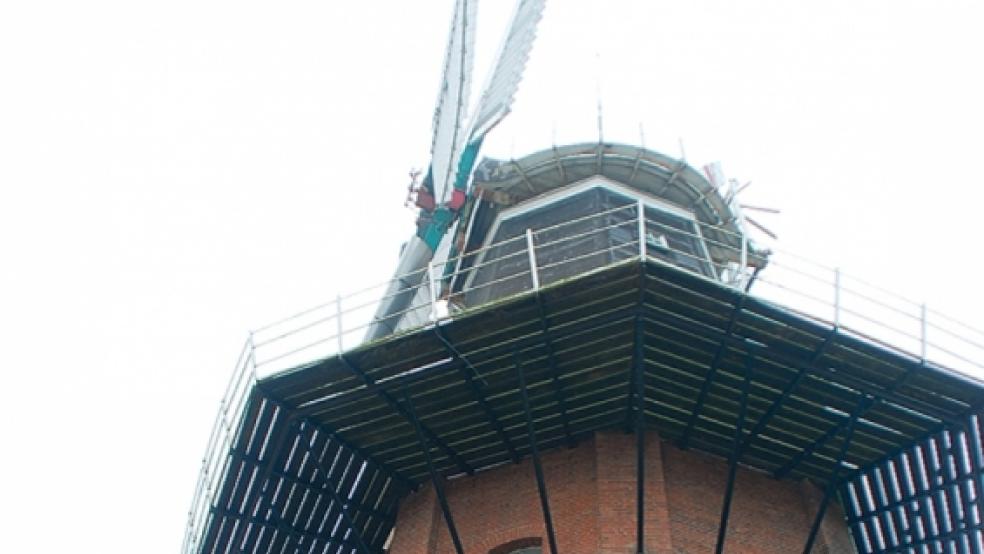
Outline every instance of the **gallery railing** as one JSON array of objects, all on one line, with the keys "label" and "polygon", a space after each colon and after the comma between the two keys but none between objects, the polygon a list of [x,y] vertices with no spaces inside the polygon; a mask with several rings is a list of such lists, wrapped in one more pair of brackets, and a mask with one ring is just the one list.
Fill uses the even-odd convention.
[{"label": "gallery railing", "polygon": [[[639,202],[547,227],[539,228],[452,259],[434,263],[416,273],[394,277],[413,289],[415,302],[388,317],[401,322],[398,333],[458,317],[472,308],[516,294],[525,294],[555,282],[633,259],[672,265],[724,286],[748,288],[752,295],[915,357],[975,376],[984,373],[984,332],[917,302],[829,266],[822,265],[782,249],[770,250],[766,269],[752,277],[749,260],[765,261],[765,254],[750,245],[744,235],[719,226],[696,224],[691,230],[654,221]],[[225,391],[205,452],[188,519],[183,553],[197,552],[228,463],[248,395],[257,379],[335,355],[360,345],[392,280],[349,293],[250,332]],[[679,240],[700,246],[695,252],[672,248]],[[450,302],[441,291],[452,281],[459,283]]]}]

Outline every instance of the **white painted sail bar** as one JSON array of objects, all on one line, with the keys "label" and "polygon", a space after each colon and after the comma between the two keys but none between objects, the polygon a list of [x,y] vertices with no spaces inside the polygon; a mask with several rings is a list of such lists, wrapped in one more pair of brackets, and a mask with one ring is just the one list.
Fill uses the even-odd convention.
[{"label": "white painted sail bar", "polygon": [[528,60],[536,34],[537,25],[542,17],[546,0],[519,0],[514,15],[479,103],[471,128],[470,139],[475,139],[483,136],[508,114]]},{"label": "white painted sail bar", "polygon": [[440,202],[444,201],[454,180],[458,162],[464,143],[467,131],[464,127],[467,117],[474,61],[474,48],[478,0],[458,0],[455,5],[443,67],[443,71],[434,113],[431,151],[434,186],[434,197]]}]

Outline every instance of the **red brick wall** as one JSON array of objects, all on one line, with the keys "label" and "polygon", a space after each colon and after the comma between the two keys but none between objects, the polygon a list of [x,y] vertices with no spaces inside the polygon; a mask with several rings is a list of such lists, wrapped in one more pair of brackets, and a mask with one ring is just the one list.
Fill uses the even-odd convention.
[{"label": "red brick wall", "polygon": [[[600,432],[574,449],[559,448],[541,455],[559,551],[568,554],[634,554],[636,531],[636,470],[635,435],[614,431]],[[675,448],[652,433],[647,436],[646,459],[646,552],[651,554],[713,552],[727,473],[727,461],[711,456]],[[519,464],[502,466],[468,478],[455,479],[446,483],[449,504],[466,553],[486,554],[505,543],[526,538],[541,538],[544,552],[549,552],[532,463],[527,458]],[[725,552],[732,553],[785,553],[801,551],[822,492],[813,485],[792,481],[778,481],[766,475],[742,468],[738,471]],[[432,487],[427,485],[401,503],[390,552],[394,554],[454,554],[453,545]],[[840,509],[832,504],[813,553],[850,553],[854,551]]]}]

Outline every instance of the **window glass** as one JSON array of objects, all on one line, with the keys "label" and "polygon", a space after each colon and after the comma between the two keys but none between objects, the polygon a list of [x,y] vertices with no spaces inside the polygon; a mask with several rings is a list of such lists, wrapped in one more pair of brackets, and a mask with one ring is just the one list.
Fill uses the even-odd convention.
[{"label": "window glass", "polygon": [[[494,245],[479,259],[465,297],[466,304],[473,306],[529,289],[531,285],[530,265],[525,234],[527,229],[534,230],[539,283],[544,285],[616,262],[638,256],[638,217],[635,209],[636,199],[599,186],[534,209],[516,214],[501,220],[490,243]],[[686,218],[647,205],[645,212],[648,255],[710,277],[714,276],[693,222]]]}]

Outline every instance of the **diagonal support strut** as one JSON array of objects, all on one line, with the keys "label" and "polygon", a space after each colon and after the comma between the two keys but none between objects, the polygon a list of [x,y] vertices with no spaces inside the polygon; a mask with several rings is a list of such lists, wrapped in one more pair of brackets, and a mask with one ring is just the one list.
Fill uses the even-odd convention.
[{"label": "diagonal support strut", "polygon": [[505,431],[495,411],[489,404],[481,385],[475,379],[478,373],[474,366],[468,360],[451,342],[443,332],[438,324],[432,327],[436,336],[444,346],[449,355],[464,366],[459,366],[459,372],[470,388],[472,396],[485,413],[487,419],[509,452],[514,463],[519,463],[520,459],[509,436]]},{"label": "diagonal support strut", "polygon": [[715,554],[722,554],[726,537],[730,511],[737,471],[737,466],[741,456],[742,438],[751,378],[752,378],[752,354],[748,352],[745,365],[744,378],[742,384],[740,401],[731,455],[729,461],[729,468],[726,487],[718,530]]},{"label": "diagonal support strut", "polygon": [[[361,379],[368,389],[374,392],[381,398],[395,411],[401,415],[408,421],[412,423],[414,419],[410,413],[393,398],[390,394],[377,384],[375,380],[355,365],[343,354],[338,354],[338,358],[344,366]],[[474,475],[474,469],[448,445],[429,428],[422,426],[423,431],[431,441],[443,451],[449,458],[453,460],[460,470],[469,475]]]},{"label": "diagonal support strut", "polygon": [[685,429],[678,444],[681,449],[686,449],[689,444],[690,437],[699,418],[713,381],[733,333],[738,318],[749,295],[741,294],[735,303],[729,320],[724,332],[724,337],[718,346],[698,395],[694,409],[689,418]]},{"label": "diagonal support strut", "polygon": [[457,554],[464,554],[463,547],[457,531],[443,485],[442,478],[436,471],[430,451],[430,447],[420,422],[413,407],[408,391],[405,387],[403,391],[404,401],[420,446],[439,501],[440,506]]},{"label": "diagonal support strut", "polygon": [[819,507],[803,550],[803,554],[810,554],[812,550],[830,500],[834,493],[836,488],[840,485],[839,474],[852,440],[857,420],[863,410],[873,402],[873,398],[865,395],[859,401],[846,426],[845,436],[829,478]]},{"label": "diagonal support strut", "polygon": [[558,554],[546,486],[538,450],[535,430],[533,423],[525,376],[518,354],[514,354],[514,361],[519,381],[532,457],[541,505],[550,548],[552,554]]}]

